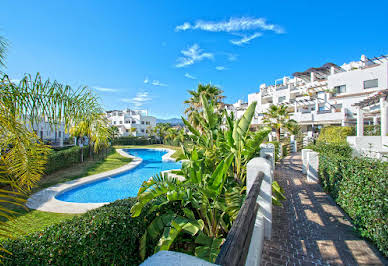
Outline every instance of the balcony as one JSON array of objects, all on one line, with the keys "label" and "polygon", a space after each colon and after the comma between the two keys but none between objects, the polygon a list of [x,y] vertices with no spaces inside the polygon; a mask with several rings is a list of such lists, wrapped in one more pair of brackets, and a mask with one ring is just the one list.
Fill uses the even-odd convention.
[{"label": "balcony", "polygon": [[298,112],[291,116],[291,119],[293,119],[300,123],[306,122],[312,123],[312,122],[316,123],[320,123],[337,122],[345,120],[345,113],[343,112],[336,112],[324,111],[318,112],[312,111],[314,112],[305,112],[307,113]]}]

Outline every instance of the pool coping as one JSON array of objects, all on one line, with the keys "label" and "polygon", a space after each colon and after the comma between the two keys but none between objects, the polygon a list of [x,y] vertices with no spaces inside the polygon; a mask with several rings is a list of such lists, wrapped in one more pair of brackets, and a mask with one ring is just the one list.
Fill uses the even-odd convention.
[{"label": "pool coping", "polygon": [[[31,209],[35,209],[41,211],[59,213],[68,213],[77,214],[84,213],[90,210],[109,204],[111,202],[97,203],[83,203],[67,202],[56,199],[57,195],[64,192],[86,184],[91,183],[104,178],[122,173],[123,172],[133,169],[139,165],[143,161],[141,158],[133,156],[125,152],[124,149],[115,149],[119,154],[125,157],[132,158],[131,162],[118,168],[97,174],[84,177],[63,183],[58,184],[42,190],[31,195],[27,201],[26,206]],[[175,152],[175,150],[164,148],[147,148],[145,149],[167,151],[167,154],[162,156],[162,161],[177,161],[171,157]],[[127,148],[130,149],[138,149],[136,148]]]}]

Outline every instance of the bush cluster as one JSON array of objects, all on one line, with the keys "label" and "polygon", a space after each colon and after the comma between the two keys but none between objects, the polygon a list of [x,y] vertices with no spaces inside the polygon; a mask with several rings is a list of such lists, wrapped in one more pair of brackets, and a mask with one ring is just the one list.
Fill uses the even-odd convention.
[{"label": "bush cluster", "polygon": [[[81,148],[77,146],[75,146],[70,148],[57,151],[53,150],[48,156],[48,160],[46,168],[46,173],[48,174],[60,169],[71,166],[75,164],[80,162],[81,158]],[[84,150],[84,154],[88,154],[89,153]]]},{"label": "bush cluster", "polygon": [[[153,212],[147,216],[145,211],[138,217],[132,218],[129,211],[136,201],[133,197],[125,200],[120,200],[103,207],[90,211],[81,216],[77,216],[70,220],[51,226],[40,232],[34,233],[20,239],[14,240],[8,240],[3,243],[3,247],[12,253],[12,255],[3,253],[4,258],[3,261],[5,265],[45,265],[49,264],[58,265],[136,265],[141,263],[139,252],[139,241],[150,221],[152,221],[157,213]],[[167,205],[160,209],[161,213],[175,207]],[[148,211],[150,205],[145,207]]]},{"label": "bush cluster", "polygon": [[130,136],[126,136],[124,137],[120,137],[113,140],[112,143],[114,145],[148,145],[157,143],[157,141],[155,138],[149,137],[142,137]]},{"label": "bush cluster", "polygon": [[319,148],[315,149],[320,152],[320,157],[319,174],[324,190],[329,193],[352,219],[354,224],[362,236],[372,240],[381,251],[387,256],[388,254],[388,206],[387,202],[388,180],[387,176],[388,170],[388,163],[367,158],[352,158],[346,145],[330,145],[320,144]]},{"label": "bush cluster", "polygon": [[[90,150],[89,146],[80,147],[78,146],[74,146],[69,148],[57,150],[52,150],[50,154],[48,155],[48,159],[45,174],[49,174],[53,172],[64,168],[69,167],[81,162],[81,149],[83,149],[83,161],[90,157]],[[93,150],[92,156],[98,155]],[[99,152],[104,154],[105,149]]]},{"label": "bush cluster", "polygon": [[355,134],[354,129],[353,127],[339,126],[329,126],[322,128],[322,129],[317,140],[318,142],[333,143],[341,143],[346,142],[346,138],[347,136],[351,136]]}]

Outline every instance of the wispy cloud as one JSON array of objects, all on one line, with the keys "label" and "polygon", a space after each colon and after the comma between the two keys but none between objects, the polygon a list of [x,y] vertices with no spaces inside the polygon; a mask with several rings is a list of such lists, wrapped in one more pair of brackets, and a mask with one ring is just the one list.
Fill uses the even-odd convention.
[{"label": "wispy cloud", "polygon": [[204,59],[211,59],[215,57],[212,53],[208,53],[204,52],[200,48],[198,44],[194,44],[186,50],[182,50],[181,53],[185,56],[178,58],[178,62],[176,65],[177,68],[179,68],[194,64],[196,62],[201,61]]},{"label": "wispy cloud", "polygon": [[228,53],[227,52],[227,57],[228,61],[236,61],[238,56],[239,55]]},{"label": "wispy cloud", "polygon": [[119,90],[117,89],[112,88],[96,87],[92,87],[96,90],[102,92],[116,92]]},{"label": "wispy cloud", "polygon": [[139,108],[141,107],[148,102],[152,100],[152,98],[150,97],[148,92],[138,92],[135,97],[131,98],[124,98],[120,100],[123,102],[124,102],[132,104],[137,108]]},{"label": "wispy cloud", "polygon": [[237,40],[230,40],[231,43],[235,45],[241,46],[248,43],[252,40],[261,36],[262,36],[262,33],[257,32],[251,35],[243,35],[241,39]]},{"label": "wispy cloud", "polygon": [[175,28],[176,31],[185,31],[190,29],[193,30],[200,30],[214,32],[233,32],[253,30],[258,30],[272,31],[278,34],[284,33],[284,29],[278,25],[267,23],[266,19],[262,18],[241,17],[239,18],[231,18],[227,21],[217,21],[219,22],[211,21],[205,21],[199,20],[192,24],[188,22],[183,23]]},{"label": "wispy cloud", "polygon": [[216,70],[222,71],[228,69],[226,67],[222,66],[218,66],[217,65]]},{"label": "wispy cloud", "polygon": [[147,84],[149,83],[149,80],[147,76],[144,80],[144,83]]},{"label": "wispy cloud", "polygon": [[193,80],[197,78],[193,76],[188,73],[184,73],[186,74],[184,75],[186,78],[193,79]]},{"label": "wispy cloud", "polygon": [[155,86],[161,86],[166,87],[169,85],[160,82],[159,80],[153,80],[151,84]]}]

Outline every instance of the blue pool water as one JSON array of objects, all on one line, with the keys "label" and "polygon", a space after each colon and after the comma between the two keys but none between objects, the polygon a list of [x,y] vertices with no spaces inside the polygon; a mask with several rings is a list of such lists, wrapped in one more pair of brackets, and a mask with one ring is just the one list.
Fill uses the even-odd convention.
[{"label": "blue pool water", "polygon": [[134,156],[139,157],[143,159],[142,163],[135,168],[119,174],[99,180],[98,181],[80,186],[60,194],[56,196],[57,199],[62,201],[82,203],[96,203],[109,202],[130,197],[135,197],[142,183],[161,171],[176,169],[181,169],[181,163],[169,161],[167,162],[162,162],[162,156],[168,152],[148,149],[126,149],[124,151],[129,153]]}]

